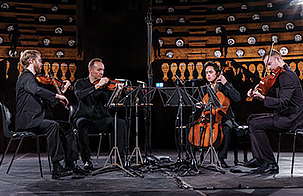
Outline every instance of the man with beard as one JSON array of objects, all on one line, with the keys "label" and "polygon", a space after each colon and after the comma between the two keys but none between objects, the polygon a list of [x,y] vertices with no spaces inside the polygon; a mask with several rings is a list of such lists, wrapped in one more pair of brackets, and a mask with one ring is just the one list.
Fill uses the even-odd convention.
[{"label": "man with beard", "polygon": [[[28,130],[37,134],[42,133],[46,133],[47,137],[47,140],[53,166],[52,178],[56,179],[76,173],[84,172],[75,162],[78,158],[78,155],[75,143],[73,139],[73,134],[67,123],[58,122],[47,116],[48,112],[47,110],[48,105],[53,106],[60,102],[65,105],[69,104],[67,98],[61,94],[57,94],[38,85],[35,74],[41,73],[42,65],[41,53],[36,50],[26,50],[21,55],[20,60],[24,70],[18,79],[16,85],[16,112],[15,127],[16,131],[28,131]],[[62,91],[64,93],[70,85],[70,81],[64,81]],[[65,159],[65,169],[61,166],[60,161]],[[60,140],[60,135],[62,135],[62,144]],[[60,127],[61,123],[66,129]]]}]

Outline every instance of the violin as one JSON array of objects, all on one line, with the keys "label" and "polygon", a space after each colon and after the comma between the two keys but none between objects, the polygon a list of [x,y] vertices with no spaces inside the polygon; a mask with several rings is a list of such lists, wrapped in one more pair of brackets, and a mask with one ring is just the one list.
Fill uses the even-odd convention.
[{"label": "violin", "polygon": [[259,84],[257,84],[253,91],[252,90],[251,96],[247,97],[246,100],[247,101],[252,101],[253,99],[253,92],[257,92],[257,91],[261,93],[262,95],[266,95],[269,91],[270,89],[274,84],[279,75],[280,74],[286,71],[285,70],[285,69],[281,67],[278,67],[272,71],[269,75],[265,77],[260,80]]},{"label": "violin", "polygon": [[[254,89],[251,93],[249,97],[246,98],[246,101],[252,101],[253,99],[253,93],[255,92],[259,92],[263,95],[265,96],[269,91],[270,89],[274,84],[279,75],[280,74],[286,71],[285,70],[283,67],[279,67],[279,66],[272,71],[271,71],[270,75],[264,77],[260,80],[259,84],[256,85]],[[274,42],[272,42],[272,43],[268,57],[266,64],[265,69],[267,69],[267,66],[272,53]]]},{"label": "violin", "polygon": [[[47,76],[41,76],[43,75],[36,76],[37,81],[43,84],[48,84],[53,85],[56,89],[57,93],[61,95],[63,94],[61,90],[60,91],[59,86],[61,87],[63,83],[63,81],[58,79],[56,79],[50,74]],[[68,106],[66,105],[68,104],[64,104],[64,107],[68,110],[69,110]],[[68,89],[73,89],[72,85],[68,87],[70,88]]]},{"label": "violin", "polygon": [[[213,145],[216,149],[218,147],[222,144],[223,140],[223,134],[221,122],[222,116],[220,112],[226,113],[229,107],[230,103],[230,99],[221,92],[217,90],[218,86],[217,82],[215,87],[216,91],[216,94],[222,106],[222,108],[220,108],[212,109],[212,117],[214,118],[210,119],[210,111],[203,111],[200,117],[195,123],[193,127],[191,127],[188,137],[190,143],[195,146],[202,147],[210,147],[213,143]],[[226,61],[227,66],[221,70],[221,71],[220,75],[224,74],[226,71],[231,69],[232,68],[231,63],[230,61]],[[203,103],[207,103],[209,99],[209,95],[207,94],[203,97],[202,101]],[[212,120],[212,123],[210,121]]]},{"label": "violin", "polygon": [[[121,83],[120,82],[115,80],[110,80],[108,77],[108,83],[102,86],[101,89],[104,88],[105,88],[112,91],[115,90],[116,86],[117,83]],[[98,79],[94,81],[93,84],[95,85],[99,83],[101,79]]]}]

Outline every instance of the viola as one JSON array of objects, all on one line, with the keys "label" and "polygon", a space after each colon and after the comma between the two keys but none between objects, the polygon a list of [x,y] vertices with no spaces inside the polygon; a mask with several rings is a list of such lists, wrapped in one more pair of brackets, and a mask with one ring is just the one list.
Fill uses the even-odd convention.
[{"label": "viola", "polygon": [[[52,78],[48,76],[44,76],[40,75],[38,76],[36,76],[37,81],[42,84],[52,85],[54,86],[58,85],[56,86],[61,86],[63,83],[63,81],[59,79],[56,78],[52,79]],[[67,89],[72,90],[73,90],[73,86],[72,85]]]},{"label": "viola", "polygon": [[[36,76],[37,81],[43,84],[47,84],[52,85],[56,88],[57,93],[61,95],[63,94],[61,90],[60,91],[59,86],[62,86],[63,82],[62,80],[56,79],[50,74],[47,76],[41,76],[43,75]],[[68,104],[64,104],[64,107],[68,110],[69,110],[68,106],[66,105]],[[72,85],[68,87],[70,88],[68,89],[73,89]]]},{"label": "viola", "polygon": [[[189,133],[188,136],[189,141],[192,145],[200,147],[210,147],[212,143],[215,148],[216,148],[220,146],[223,140],[223,134],[221,122],[222,117],[223,116],[218,113],[223,112],[226,114],[230,104],[230,99],[221,92],[217,90],[218,86],[217,82],[215,87],[217,96],[222,106],[222,108],[220,108],[212,109],[212,122],[211,124],[210,121],[210,111],[203,111],[200,117],[191,128]],[[226,67],[222,69],[220,75],[225,73],[226,71],[231,69],[232,68],[230,60],[226,62]],[[203,97],[202,101],[203,103],[207,103],[209,99],[208,93]],[[211,126],[212,123],[212,127]]]},{"label": "viola", "polygon": [[[111,91],[115,90],[116,86],[117,83],[121,83],[119,81],[113,80],[108,79],[108,83],[102,86],[101,88],[105,88],[109,90],[113,90]],[[94,81],[93,84],[95,85],[99,83],[101,79],[98,79]]]},{"label": "viola", "polygon": [[282,67],[278,67],[272,71],[269,75],[265,77],[260,80],[259,84],[257,84],[253,91],[252,90],[251,96],[246,98],[246,101],[252,101],[253,99],[253,92],[257,92],[257,91],[261,93],[262,95],[266,95],[269,91],[272,86],[273,86],[276,81],[276,80],[281,73],[285,72],[285,69]]}]

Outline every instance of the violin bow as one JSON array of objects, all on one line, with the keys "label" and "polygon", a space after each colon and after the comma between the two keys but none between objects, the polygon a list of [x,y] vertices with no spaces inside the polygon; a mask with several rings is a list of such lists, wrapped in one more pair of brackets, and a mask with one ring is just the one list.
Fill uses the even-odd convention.
[{"label": "violin bow", "polygon": [[[62,95],[62,93],[57,84],[51,72],[51,70],[49,70],[48,74],[51,79],[52,79],[53,83],[53,84],[55,87],[58,94]],[[64,106],[68,111],[69,109],[65,103]]]},{"label": "violin bow", "polygon": [[265,77],[267,73],[267,69],[270,57],[271,57],[274,44],[274,41],[272,41],[272,42],[269,53],[267,61],[265,67],[265,72],[263,73],[263,77]]}]

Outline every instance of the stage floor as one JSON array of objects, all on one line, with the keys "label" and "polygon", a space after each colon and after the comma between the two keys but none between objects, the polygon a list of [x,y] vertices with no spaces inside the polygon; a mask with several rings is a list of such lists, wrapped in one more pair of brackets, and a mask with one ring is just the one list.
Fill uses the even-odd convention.
[{"label": "stage floor", "polygon": [[[5,157],[4,162],[0,169],[0,191],[1,195],[115,195],[119,196],[128,195],[155,195],[159,196],[190,195],[279,195],[303,195],[303,153],[296,153],[295,161],[294,174],[292,178],[290,171],[291,167],[291,152],[282,152],[279,161],[280,173],[277,175],[260,175],[248,174],[249,169],[239,166],[234,166],[233,152],[229,152],[227,162],[231,167],[228,169],[224,169],[225,174],[205,168],[207,166],[209,159],[199,168],[199,174],[194,175],[196,171],[185,164],[178,167],[170,164],[176,162],[178,154],[175,150],[154,150],[153,155],[167,157],[171,159],[171,163],[167,162],[168,159],[161,159],[164,161],[156,161],[150,158],[150,163],[136,170],[142,177],[132,177],[126,174],[123,170],[119,170],[93,175],[88,175],[83,178],[77,178],[69,176],[59,180],[52,180],[49,171],[46,153],[42,155],[42,161],[44,178],[40,179],[40,173],[36,153],[18,154],[8,175],[5,173],[12,155],[10,154]],[[95,155],[93,162],[95,167],[102,167],[109,153],[103,152],[97,164]],[[238,169],[241,173],[232,173],[229,169]],[[239,161],[243,160],[243,154],[240,150],[239,155]],[[82,161],[78,161],[79,165],[83,167]],[[252,155],[248,152],[248,159]]]}]

